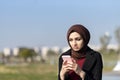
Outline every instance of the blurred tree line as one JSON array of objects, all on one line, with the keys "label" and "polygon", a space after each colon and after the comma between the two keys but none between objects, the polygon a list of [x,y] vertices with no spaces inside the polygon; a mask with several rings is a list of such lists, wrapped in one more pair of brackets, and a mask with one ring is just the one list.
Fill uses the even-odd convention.
[{"label": "blurred tree line", "polygon": [[57,62],[58,57],[59,55],[59,51],[58,53],[50,49],[47,51],[46,58],[42,58],[44,57],[41,55],[43,53],[38,53],[34,51],[36,50],[24,47],[20,47],[22,48],[19,48],[19,52],[18,55],[15,56],[11,55],[6,56],[2,53],[0,53],[0,63],[6,64],[17,63],[15,64],[24,63],[37,63],[35,62],[45,63],[56,64]]},{"label": "blurred tree line", "polygon": [[[101,49],[104,53],[105,52],[107,51],[107,48],[110,42],[111,38],[112,38],[108,32],[107,32],[102,36],[100,37]],[[117,52],[120,53],[120,27],[118,27],[115,31],[115,38],[118,44],[118,47]]]},{"label": "blurred tree line", "polygon": [[20,48],[20,50],[18,56],[24,59],[25,62],[27,62],[27,60],[29,57],[32,63],[34,61],[33,57],[37,55],[37,53],[32,49],[24,48]]}]

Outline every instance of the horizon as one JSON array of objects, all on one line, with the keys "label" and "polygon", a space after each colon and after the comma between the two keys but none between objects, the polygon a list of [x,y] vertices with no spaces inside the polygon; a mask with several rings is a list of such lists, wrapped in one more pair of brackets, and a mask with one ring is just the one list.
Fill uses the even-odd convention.
[{"label": "horizon", "polygon": [[[55,50],[58,49],[62,49],[64,51],[68,50],[70,47],[68,46],[61,46],[63,47],[57,46],[36,46],[32,47],[26,46],[20,46],[16,47],[11,47],[13,48],[8,47],[4,47],[4,48],[0,50],[0,52],[3,52],[4,49],[8,49],[12,50],[18,48],[16,49],[22,48],[35,49],[33,50],[37,49],[42,50],[40,49],[46,48],[54,50],[55,48]],[[101,45],[92,45],[88,44],[88,46],[92,49],[96,50],[100,50],[101,49]],[[110,49],[118,50],[118,45],[114,44],[109,44],[108,43],[107,48]]]}]

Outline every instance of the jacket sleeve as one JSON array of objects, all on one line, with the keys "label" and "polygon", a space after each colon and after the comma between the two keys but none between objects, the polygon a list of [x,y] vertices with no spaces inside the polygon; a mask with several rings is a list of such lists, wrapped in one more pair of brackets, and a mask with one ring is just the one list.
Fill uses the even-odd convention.
[{"label": "jacket sleeve", "polygon": [[[102,57],[100,53],[97,52],[94,55],[95,60],[94,63],[92,63],[92,67],[90,69],[86,69],[87,67],[85,67],[83,69],[86,72],[85,80],[102,80],[102,68],[103,68],[103,62],[102,62]],[[89,60],[89,64],[91,64]],[[91,59],[92,60],[92,59]],[[89,67],[89,66],[88,67]]]},{"label": "jacket sleeve", "polygon": [[62,59],[61,54],[58,61],[58,80],[62,80],[60,78],[60,71],[62,67],[62,61],[63,63]]}]

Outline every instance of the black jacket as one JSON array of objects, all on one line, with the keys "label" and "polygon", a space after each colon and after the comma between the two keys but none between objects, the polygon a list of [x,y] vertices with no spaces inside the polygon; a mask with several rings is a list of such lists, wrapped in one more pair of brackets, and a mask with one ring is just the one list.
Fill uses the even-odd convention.
[{"label": "black jacket", "polygon": [[[89,48],[86,53],[86,59],[83,65],[83,66],[82,70],[86,72],[85,79],[86,80],[102,80],[102,71],[103,65],[102,58],[100,53],[93,50]],[[60,71],[62,66],[63,59],[62,61],[62,55],[71,55],[71,50],[69,50],[64,53],[60,55],[59,60],[59,66],[58,64],[59,67],[58,80],[61,80],[60,77],[59,73],[60,75]],[[66,73],[65,78],[65,80],[70,80],[68,75]],[[82,80],[81,77],[80,80]]]}]

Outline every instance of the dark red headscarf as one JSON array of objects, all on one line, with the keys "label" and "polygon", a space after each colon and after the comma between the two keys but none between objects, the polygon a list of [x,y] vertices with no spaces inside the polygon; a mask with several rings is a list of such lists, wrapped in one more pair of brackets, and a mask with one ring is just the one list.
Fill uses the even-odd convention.
[{"label": "dark red headscarf", "polygon": [[87,46],[89,42],[90,38],[90,33],[87,28],[86,29],[83,25],[79,24],[77,24],[72,26],[71,26],[68,31],[67,34],[67,38],[69,46],[72,47],[70,46],[69,41],[69,36],[72,32],[76,32],[80,34],[83,39],[84,44],[82,49],[78,50],[80,51],[75,51],[71,48],[72,52],[71,56],[72,54],[72,57],[76,58],[80,58],[85,56],[86,52],[88,46]]}]

